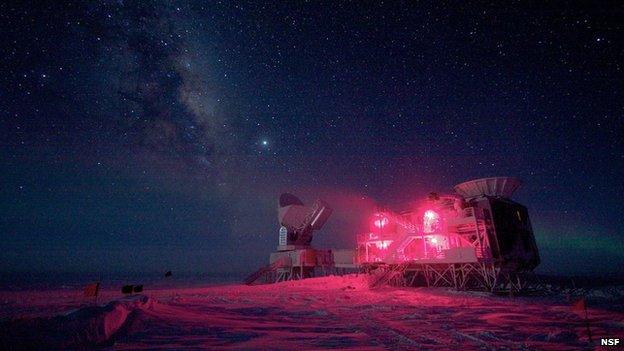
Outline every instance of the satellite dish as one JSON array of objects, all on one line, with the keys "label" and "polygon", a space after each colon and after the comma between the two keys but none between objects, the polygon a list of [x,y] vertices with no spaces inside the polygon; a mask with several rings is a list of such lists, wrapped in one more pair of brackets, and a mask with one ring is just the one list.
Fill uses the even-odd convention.
[{"label": "satellite dish", "polygon": [[302,202],[299,198],[292,194],[288,193],[284,193],[280,195],[279,202],[279,206],[282,207],[293,205],[296,205],[303,206]]},{"label": "satellite dish", "polygon": [[278,220],[281,225],[286,228],[288,235],[288,245],[309,245],[312,239],[312,231],[321,229],[333,211],[326,203],[321,200],[316,200],[312,206],[304,206],[300,199],[289,193],[284,193],[280,195],[278,203]]},{"label": "satellite dish", "polygon": [[515,191],[519,188],[522,183],[519,179],[511,177],[492,177],[488,178],[483,178],[469,181],[458,184],[454,188],[457,193],[468,199],[483,196],[510,198]]}]

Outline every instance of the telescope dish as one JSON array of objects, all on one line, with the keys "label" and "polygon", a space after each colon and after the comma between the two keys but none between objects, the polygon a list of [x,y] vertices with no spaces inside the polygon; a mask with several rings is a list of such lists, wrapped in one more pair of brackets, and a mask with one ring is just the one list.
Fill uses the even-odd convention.
[{"label": "telescope dish", "polygon": [[304,206],[302,202],[299,198],[292,194],[288,193],[284,193],[280,195],[279,202],[279,207],[284,207],[292,205]]},{"label": "telescope dish", "polygon": [[455,186],[454,190],[465,198],[468,199],[483,196],[487,196],[507,198],[511,198],[512,194],[519,188],[522,183],[519,179],[511,177],[492,177],[488,178],[482,178],[461,183]]},{"label": "telescope dish", "polygon": [[321,229],[333,211],[324,201],[317,199],[312,206],[304,206],[301,200],[295,196],[289,193],[284,193],[280,195],[278,203],[278,220],[280,224],[287,232],[287,245],[309,245],[312,238],[313,231]]}]

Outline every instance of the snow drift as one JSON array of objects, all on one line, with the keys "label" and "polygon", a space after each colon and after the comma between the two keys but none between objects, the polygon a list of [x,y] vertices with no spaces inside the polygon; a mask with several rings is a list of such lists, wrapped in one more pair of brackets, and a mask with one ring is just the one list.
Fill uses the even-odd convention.
[{"label": "snow drift", "polygon": [[140,311],[153,308],[154,300],[142,295],[138,295],[111,302],[103,306],[90,306],[71,311],[67,313],[53,317],[40,317],[29,319],[15,319],[4,322],[0,329],[1,345],[3,349],[46,349],[89,348],[101,346],[112,345],[116,336],[130,328]]}]

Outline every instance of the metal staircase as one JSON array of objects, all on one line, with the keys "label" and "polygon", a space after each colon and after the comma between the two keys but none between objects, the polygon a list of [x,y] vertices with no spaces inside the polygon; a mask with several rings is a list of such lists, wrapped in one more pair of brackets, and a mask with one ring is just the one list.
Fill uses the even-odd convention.
[{"label": "metal staircase", "polygon": [[410,262],[404,262],[399,264],[390,266],[386,268],[379,268],[382,270],[380,273],[373,275],[371,280],[369,282],[369,288],[373,289],[381,286],[389,284],[392,280],[400,277],[402,278],[406,268],[409,266]]},{"label": "metal staircase", "polygon": [[[274,273],[278,273],[278,269],[284,267],[289,264],[289,260],[288,257],[283,257],[270,264],[262,267],[245,278],[243,281],[246,285],[251,285],[259,279],[264,276],[266,277],[270,274]],[[280,279],[278,275],[277,281],[282,280],[288,280],[286,279]]]}]

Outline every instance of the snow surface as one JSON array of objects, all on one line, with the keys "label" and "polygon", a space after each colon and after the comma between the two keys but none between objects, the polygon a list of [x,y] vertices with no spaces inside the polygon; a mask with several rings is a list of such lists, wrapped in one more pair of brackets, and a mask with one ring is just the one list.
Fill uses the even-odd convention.
[{"label": "snow surface", "polygon": [[[158,349],[241,349],[312,350],[337,348],[351,350],[550,350],[601,349],[588,341],[583,319],[570,309],[570,303],[563,298],[525,297],[498,297],[483,293],[427,288],[383,288],[369,291],[365,276],[325,277],[260,286],[234,285],[192,288],[146,290],[144,295],[121,298],[118,292],[109,290],[103,292],[100,305],[95,306],[77,292],[64,290],[17,292],[0,292],[0,349],[25,349],[82,348],[113,345],[117,350]],[[595,342],[601,337],[624,337],[624,313],[620,302],[606,302],[593,306],[590,300],[589,314]]]}]

